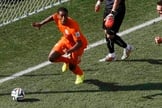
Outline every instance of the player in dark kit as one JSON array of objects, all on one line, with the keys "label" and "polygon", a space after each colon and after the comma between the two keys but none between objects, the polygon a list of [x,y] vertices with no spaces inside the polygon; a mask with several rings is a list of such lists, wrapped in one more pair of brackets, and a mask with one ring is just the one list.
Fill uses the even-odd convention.
[{"label": "player in dark kit", "polygon": [[[109,52],[107,56],[103,59],[101,60],[104,61],[112,61],[116,60],[116,57],[114,48],[114,44],[120,45],[119,46],[124,48],[123,55],[121,58],[123,60],[127,59],[128,58],[130,54],[133,49],[131,45],[128,44],[117,35],[117,31],[118,32],[124,18],[125,14],[126,7],[125,6],[125,0],[105,0],[105,4],[105,8],[103,18],[103,27],[105,34],[106,41],[107,43],[107,47],[109,50]],[[95,12],[98,12],[100,9],[101,2],[103,2],[104,0],[98,0],[96,3],[95,8]],[[108,22],[109,25],[107,25],[107,20]]]}]

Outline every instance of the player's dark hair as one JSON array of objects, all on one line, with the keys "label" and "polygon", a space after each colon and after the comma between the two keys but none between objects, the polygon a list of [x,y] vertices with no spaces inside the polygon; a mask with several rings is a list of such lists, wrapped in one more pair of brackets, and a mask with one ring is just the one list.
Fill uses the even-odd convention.
[{"label": "player's dark hair", "polygon": [[68,10],[64,7],[60,7],[59,9],[58,7],[57,13],[59,13],[61,11],[65,12],[68,16]]},{"label": "player's dark hair", "polygon": [[161,0],[157,2],[157,5],[161,5],[162,7],[162,0]]}]

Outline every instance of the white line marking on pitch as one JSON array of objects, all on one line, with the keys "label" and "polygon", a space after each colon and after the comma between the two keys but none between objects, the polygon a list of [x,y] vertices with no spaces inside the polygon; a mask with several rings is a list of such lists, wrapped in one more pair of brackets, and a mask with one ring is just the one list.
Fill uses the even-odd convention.
[{"label": "white line marking on pitch", "polygon": [[[44,62],[35,66],[28,68],[22,71],[18,72],[15,74],[11,75],[11,76],[0,79],[0,83],[2,83],[6,81],[14,79],[23,75],[39,69],[51,64],[51,62],[47,61],[45,62]],[[137,30],[150,25],[160,21],[162,20],[162,17],[158,17],[158,18],[153,19],[137,26],[133,27],[129,29],[119,33],[120,36],[122,36]],[[104,38],[103,40],[101,40],[89,45],[86,50],[88,50],[97,46],[101,45],[105,43],[105,42]]]}]

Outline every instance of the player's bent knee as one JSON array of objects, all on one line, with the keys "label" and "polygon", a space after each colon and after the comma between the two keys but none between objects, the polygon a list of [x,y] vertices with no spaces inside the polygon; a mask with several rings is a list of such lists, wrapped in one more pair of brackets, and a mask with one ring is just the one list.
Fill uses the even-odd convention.
[{"label": "player's bent knee", "polygon": [[113,39],[114,37],[114,35],[111,35],[107,34],[105,35],[107,39]]},{"label": "player's bent knee", "polygon": [[73,70],[75,70],[76,66],[76,65],[70,63],[69,65],[69,69],[72,71]]},{"label": "player's bent knee", "polygon": [[58,59],[54,56],[49,56],[48,59],[50,62],[56,62],[57,60]]},{"label": "player's bent knee", "polygon": [[56,62],[57,60],[61,55],[59,52],[55,51],[51,53],[50,54],[48,58],[50,62]]},{"label": "player's bent knee", "polygon": [[51,62],[55,62],[55,59],[51,56],[47,58],[49,59],[48,60]]}]

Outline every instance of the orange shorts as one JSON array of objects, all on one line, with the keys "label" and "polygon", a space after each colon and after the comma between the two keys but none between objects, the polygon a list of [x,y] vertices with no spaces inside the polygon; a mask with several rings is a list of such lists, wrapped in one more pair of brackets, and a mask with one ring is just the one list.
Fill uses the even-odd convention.
[{"label": "orange shorts", "polygon": [[[54,51],[56,51],[63,55],[64,54],[65,54],[67,50],[71,48],[73,45],[70,44],[72,43],[68,42],[70,41],[65,38],[63,37],[62,36],[61,40],[60,40],[56,43],[52,49]],[[72,53],[71,52],[70,59],[70,63],[75,64],[79,64],[81,60],[81,57],[84,52],[84,48],[81,47],[81,48],[77,50]]]}]

